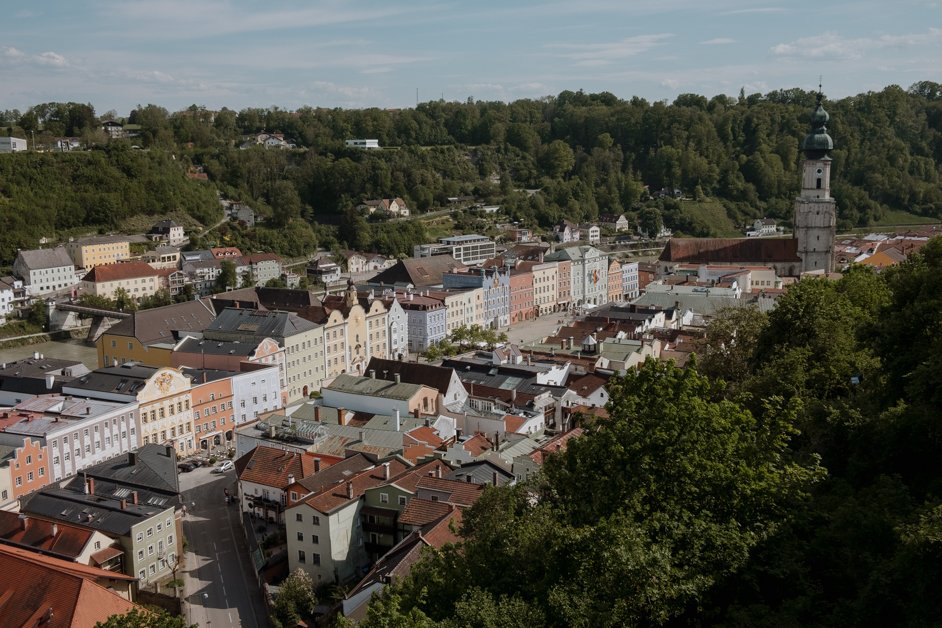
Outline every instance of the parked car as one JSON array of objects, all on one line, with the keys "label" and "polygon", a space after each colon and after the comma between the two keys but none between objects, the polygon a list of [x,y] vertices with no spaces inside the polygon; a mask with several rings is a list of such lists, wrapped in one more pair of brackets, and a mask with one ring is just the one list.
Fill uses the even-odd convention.
[{"label": "parked car", "polygon": [[185,473],[191,471],[199,465],[197,465],[191,462],[182,462],[178,464],[178,470]]},{"label": "parked car", "polygon": [[213,473],[223,473],[231,470],[235,467],[231,460],[227,460],[222,462],[212,470]]}]

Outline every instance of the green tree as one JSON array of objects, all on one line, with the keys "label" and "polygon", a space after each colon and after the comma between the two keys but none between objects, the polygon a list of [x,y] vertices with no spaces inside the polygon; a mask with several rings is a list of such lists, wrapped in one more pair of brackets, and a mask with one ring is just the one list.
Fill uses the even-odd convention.
[{"label": "green tree", "polygon": [[737,386],[745,382],[751,374],[755,362],[753,356],[760,337],[767,323],[767,315],[754,307],[728,307],[718,311],[707,325],[705,339],[699,354],[702,359],[700,363],[701,371],[706,375],[715,379],[722,379],[732,386]]},{"label": "green tree", "polygon": [[137,304],[134,298],[130,295],[126,289],[118,287],[114,293],[114,299],[115,308],[121,311],[133,311],[137,309]]},{"label": "green tree", "polygon": [[196,624],[188,625],[182,617],[172,615],[161,609],[152,608],[144,609],[136,608],[128,613],[109,617],[107,621],[95,623],[96,628],[196,628]]},{"label": "green tree", "polygon": [[287,577],[279,587],[279,591],[272,608],[271,619],[272,623],[276,628],[296,626],[299,621],[310,621],[316,604],[313,581],[310,575],[299,567]]},{"label": "green tree", "polygon": [[238,284],[238,279],[234,262],[227,260],[222,260],[219,274],[215,280],[215,292],[224,292],[230,289],[236,288]]},{"label": "green tree", "polygon": [[613,626],[664,623],[694,604],[745,564],[756,545],[772,536],[786,520],[790,510],[805,500],[808,489],[822,474],[814,459],[802,464],[791,459],[788,443],[795,434],[795,408],[775,398],[767,399],[762,414],[753,414],[739,404],[722,399],[722,387],[692,369],[648,360],[637,370],[609,380],[609,420],[598,423],[544,464],[545,477],[530,484],[490,489],[466,512],[461,530],[463,543],[426,554],[407,579],[388,593],[401,596],[401,607],[416,607],[430,619],[463,625]]}]

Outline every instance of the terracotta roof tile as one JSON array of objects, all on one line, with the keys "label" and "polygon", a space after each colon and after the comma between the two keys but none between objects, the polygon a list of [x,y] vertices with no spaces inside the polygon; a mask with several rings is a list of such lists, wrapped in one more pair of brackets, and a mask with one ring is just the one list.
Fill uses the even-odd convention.
[{"label": "terracotta roof tile", "polygon": [[159,272],[149,265],[143,262],[125,262],[98,266],[92,269],[83,279],[83,281],[94,282],[107,282],[146,277],[154,277],[159,276]]},{"label": "terracotta roof tile", "polygon": [[[295,481],[313,474],[315,465],[314,461],[315,455],[311,453],[302,453],[285,451],[264,446],[258,446],[250,452],[241,457],[235,463],[236,470],[240,481],[246,481],[282,489],[289,485],[288,477],[293,476]],[[322,458],[320,463],[322,468],[330,461]]]},{"label": "terracotta roof tile", "polygon": [[450,504],[444,502],[418,498],[410,499],[398,518],[398,523],[403,525],[418,526],[424,526],[437,521],[451,512],[454,507]]},{"label": "terracotta roof tile", "polygon": [[[320,512],[327,514],[359,498],[369,488],[380,485],[387,481],[384,475],[384,470],[382,466],[375,466],[331,485],[320,492],[306,498],[304,503]],[[394,477],[406,469],[407,465],[398,459],[389,460],[390,470],[390,477]]]},{"label": "terracotta roof tile", "polygon": [[484,488],[483,485],[441,478],[423,476],[416,485],[418,492],[427,491],[447,495],[443,498],[439,497],[439,501],[443,501],[461,506],[471,506],[480,496]]},{"label": "terracotta roof tile", "polygon": [[0,614],[4,626],[40,625],[40,620],[50,612],[55,619],[55,625],[68,626],[91,626],[107,620],[110,615],[127,613],[138,606],[96,582],[97,579],[133,581],[134,577],[65,561],[18,548],[0,546],[0,589],[4,594],[0,599]]},{"label": "terracotta roof tile", "polygon": [[454,509],[440,520],[421,532],[420,536],[429,546],[439,549],[446,544],[459,542],[461,538],[457,533],[460,529],[463,517],[461,509]]},{"label": "terracotta roof tile", "polygon": [[476,434],[464,442],[460,445],[474,457],[479,456],[492,448],[492,445],[483,434]]},{"label": "terracotta roof tile", "polygon": [[790,238],[672,238],[659,257],[659,261],[698,263],[749,263],[800,262],[797,252],[797,240]]},{"label": "terracotta roof tile", "polygon": [[406,437],[413,439],[418,443],[423,443],[430,446],[434,449],[440,447],[444,442],[431,427],[423,426],[412,429],[404,435],[404,443],[408,443],[408,439]]}]

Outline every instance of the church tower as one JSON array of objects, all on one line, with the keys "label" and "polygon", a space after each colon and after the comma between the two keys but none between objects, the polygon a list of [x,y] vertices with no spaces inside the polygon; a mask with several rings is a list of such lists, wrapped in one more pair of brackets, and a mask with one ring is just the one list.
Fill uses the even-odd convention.
[{"label": "church tower", "polygon": [[829,273],[833,271],[834,244],[836,225],[836,204],[830,193],[830,169],[832,161],[830,155],[834,143],[827,132],[826,124],[829,120],[829,115],[822,106],[823,96],[819,89],[816,108],[812,116],[812,130],[803,140],[801,148],[804,153],[802,165],[802,179],[800,195],[795,199],[794,222],[794,236],[797,240],[797,252],[800,259],[802,272],[821,270]]}]

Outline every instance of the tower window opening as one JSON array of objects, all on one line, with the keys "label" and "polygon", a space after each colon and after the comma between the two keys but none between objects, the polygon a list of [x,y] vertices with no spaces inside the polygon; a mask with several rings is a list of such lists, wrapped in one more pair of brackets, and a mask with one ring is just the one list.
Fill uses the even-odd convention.
[{"label": "tower window opening", "polygon": [[821,189],[822,187],[822,180],[821,178],[817,178],[816,181],[816,189]]}]

